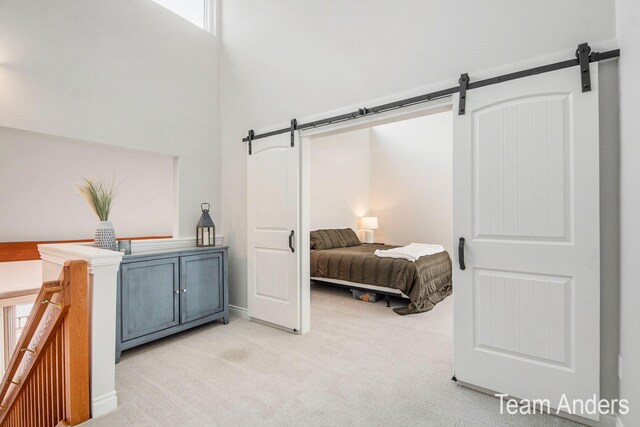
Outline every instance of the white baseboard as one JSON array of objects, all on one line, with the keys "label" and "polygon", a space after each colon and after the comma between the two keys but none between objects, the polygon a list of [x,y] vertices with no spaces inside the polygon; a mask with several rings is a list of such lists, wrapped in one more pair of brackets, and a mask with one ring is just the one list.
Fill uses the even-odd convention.
[{"label": "white baseboard", "polygon": [[229,305],[229,312],[245,320],[249,320],[250,319],[247,308],[231,305]]},{"label": "white baseboard", "polygon": [[117,394],[116,390],[101,396],[92,398],[91,410],[91,414],[92,418],[97,418],[107,414],[116,410],[117,408]]},{"label": "white baseboard", "polygon": [[600,415],[600,417],[599,426],[606,427],[616,427],[617,423],[617,418],[615,415],[609,414],[602,414],[604,415]]},{"label": "white baseboard", "polygon": [[561,411],[557,414],[552,414],[555,416],[577,422],[586,426],[592,427],[622,427],[621,424],[618,426],[617,421],[618,420],[616,416],[611,414],[601,414],[598,421],[593,420],[579,416],[570,414]]},{"label": "white baseboard", "polygon": [[300,334],[300,331],[295,331],[285,327],[268,322],[259,319],[251,318],[248,313],[248,309],[243,307],[233,306],[235,305],[229,305],[229,313],[236,315],[244,320],[249,320],[258,323],[290,333]]}]

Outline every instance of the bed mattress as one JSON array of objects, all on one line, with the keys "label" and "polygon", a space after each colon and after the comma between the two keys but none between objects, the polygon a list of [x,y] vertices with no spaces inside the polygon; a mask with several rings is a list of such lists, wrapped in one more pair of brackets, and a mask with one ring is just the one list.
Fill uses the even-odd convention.
[{"label": "bed mattress", "polygon": [[363,245],[323,250],[312,250],[310,255],[311,267],[310,276],[319,279],[331,279],[395,289],[400,291],[410,299],[410,304],[406,307],[393,309],[397,314],[411,314],[429,311],[439,302],[452,293],[452,263],[448,253],[444,252],[419,258],[415,263],[402,259],[376,257],[374,253],[376,249],[390,249],[398,246],[371,244],[361,244]]}]

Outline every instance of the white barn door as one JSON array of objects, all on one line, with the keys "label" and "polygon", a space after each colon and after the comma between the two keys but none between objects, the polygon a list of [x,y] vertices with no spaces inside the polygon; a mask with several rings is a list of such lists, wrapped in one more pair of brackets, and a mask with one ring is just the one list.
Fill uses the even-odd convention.
[{"label": "white barn door", "polygon": [[[599,166],[598,67],[595,62],[591,66],[592,91],[582,93],[578,66],[467,91],[466,115],[454,115],[454,239],[465,238],[464,253],[467,269],[461,270],[458,258],[454,262],[454,370],[458,381],[524,399],[549,399],[552,408],[557,408],[564,393],[569,400],[599,397],[600,312],[599,219]],[[594,419],[599,416],[584,413],[579,415]]]},{"label": "white barn door", "polygon": [[292,147],[290,134],[283,134],[253,141],[252,152],[247,161],[248,212],[248,313],[251,318],[267,322],[294,331],[300,331],[300,278],[299,223],[300,201],[299,142],[297,132],[295,142]]}]

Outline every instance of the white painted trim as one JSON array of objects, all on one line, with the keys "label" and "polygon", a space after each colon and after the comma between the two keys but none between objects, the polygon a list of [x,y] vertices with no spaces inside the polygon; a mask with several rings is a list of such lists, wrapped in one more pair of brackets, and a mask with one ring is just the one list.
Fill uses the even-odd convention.
[{"label": "white painted trim", "polygon": [[0,310],[5,307],[29,303],[33,303],[38,295],[40,289],[38,288],[32,293],[15,297],[0,299]]},{"label": "white painted trim", "polygon": [[281,325],[275,324],[261,319],[255,318],[249,316],[249,320],[256,323],[273,328],[286,332],[293,334],[300,335],[303,333],[299,330],[290,329],[285,327]]},{"label": "white painted trim", "polygon": [[307,168],[310,163],[310,149],[302,141],[303,136],[302,132],[297,132],[297,143],[300,147],[299,154],[299,166],[298,170],[299,178],[299,192],[298,196],[299,204],[298,208],[299,240],[301,250],[298,259],[300,263],[298,271],[299,277],[299,307],[300,333],[305,334],[309,332],[311,327],[311,301],[310,292],[311,292],[309,280],[310,272],[309,250],[310,244],[310,204],[309,191],[304,190],[310,188],[310,174]]},{"label": "white painted trim", "polygon": [[448,96],[443,98],[397,109],[373,115],[321,127],[301,130],[301,133],[304,138],[310,138],[325,137],[330,135],[354,131],[360,129],[369,128],[381,125],[444,112],[451,111],[453,104],[452,96]]},{"label": "white painted trim", "polygon": [[600,419],[598,425],[601,427],[616,427],[616,423],[617,417],[614,415],[606,414],[602,414],[604,415],[600,415]]},{"label": "white painted trim", "polygon": [[556,415],[556,416],[589,426],[594,427],[616,427],[616,416],[608,414],[604,414],[600,415],[600,419],[597,421],[578,416],[572,415],[561,411],[560,413]]},{"label": "white painted trim", "polygon": [[88,281],[90,290],[91,312],[91,329],[90,333],[91,349],[91,365],[90,386],[92,398],[91,405],[91,413],[94,418],[115,410],[117,406],[117,394],[115,388],[115,359],[117,274],[123,255],[119,252],[101,249],[89,244],[42,244],[38,246],[43,263],[43,280],[55,280],[59,276],[65,261],[82,260],[88,262]]},{"label": "white painted trim", "polygon": [[[131,245],[132,253],[151,252],[162,250],[169,250],[174,249],[176,250],[194,248],[196,245],[196,241],[195,237],[190,237],[188,238],[151,239],[145,240],[132,240]],[[217,235],[215,241],[216,246],[222,245],[224,240],[222,235]]]},{"label": "white painted trim", "polygon": [[173,203],[172,201],[173,211],[172,236],[179,236],[181,211],[180,213],[180,192],[181,162],[180,157],[174,155],[173,162]]},{"label": "white painted trim", "polygon": [[92,418],[96,418],[107,414],[117,409],[117,404],[118,400],[116,390],[97,397],[92,397],[92,407],[91,414]]},{"label": "white painted trim", "polygon": [[216,36],[218,31],[219,25],[219,20],[220,12],[219,14],[220,0],[204,0],[204,16],[203,22],[204,30]]},{"label": "white painted trim", "polygon": [[250,320],[250,316],[248,314],[248,309],[244,307],[241,307],[233,305],[229,305],[229,310],[230,314],[233,314],[245,320]]},{"label": "white painted trim", "polygon": [[39,244],[38,247],[42,260],[50,262],[58,265],[63,266],[66,261],[73,260],[86,260],[89,266],[89,270],[92,274],[94,267],[109,265],[119,265],[121,261],[123,254],[119,252],[101,249],[91,245],[86,245],[74,243],[69,243],[65,244]]}]

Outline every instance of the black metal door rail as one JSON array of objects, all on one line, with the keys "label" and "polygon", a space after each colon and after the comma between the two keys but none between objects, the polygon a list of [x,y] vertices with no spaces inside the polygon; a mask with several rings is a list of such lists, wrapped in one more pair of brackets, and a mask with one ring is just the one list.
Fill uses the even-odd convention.
[{"label": "black metal door rail", "polygon": [[252,141],[291,132],[291,147],[294,143],[293,133],[297,130],[301,130],[323,126],[360,118],[432,101],[449,96],[456,93],[460,93],[460,98],[458,114],[464,116],[466,107],[466,95],[467,91],[491,85],[571,67],[579,65],[579,70],[583,93],[591,90],[589,63],[620,57],[620,50],[616,49],[603,52],[592,52],[587,42],[578,45],[575,58],[485,79],[472,82],[467,73],[463,73],[460,77],[458,86],[448,88],[368,108],[361,108],[355,111],[306,123],[297,123],[297,119],[292,119],[289,127],[279,129],[256,135],[253,130],[249,130],[248,135],[241,140],[248,143],[248,154],[252,155]]}]

